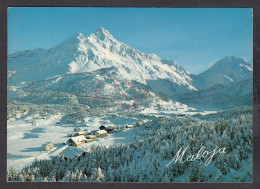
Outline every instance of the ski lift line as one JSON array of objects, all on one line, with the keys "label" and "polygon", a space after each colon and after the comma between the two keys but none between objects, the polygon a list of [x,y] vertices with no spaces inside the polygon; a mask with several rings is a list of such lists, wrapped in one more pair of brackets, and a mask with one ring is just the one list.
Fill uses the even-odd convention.
[{"label": "ski lift line", "polygon": [[148,96],[151,94],[148,92],[143,88],[139,86],[135,86],[135,85],[129,83],[129,81],[125,80],[117,80],[112,74],[115,72],[114,69],[110,75],[112,78],[118,82],[121,81],[119,82],[123,82],[127,83],[129,87],[135,87],[139,89],[142,89],[146,94]]},{"label": "ski lift line", "polygon": [[108,77],[110,77],[110,78],[115,85],[120,91],[125,98],[128,99],[128,97],[123,91],[123,90],[114,82],[118,80],[113,79],[111,76],[111,75],[108,74],[103,67],[101,70],[104,70],[104,73],[105,71]]},{"label": "ski lift line", "polygon": [[[101,100],[111,100],[119,103],[123,109],[125,109],[134,111],[138,111],[141,107],[141,105],[137,102],[149,96],[151,94],[148,92],[143,88],[129,83],[129,81],[125,80],[118,80],[113,76],[107,73],[107,71],[103,68],[102,67],[101,71],[96,71],[88,73],[80,73],[68,74],[49,79],[43,80],[34,81],[28,84],[24,87],[21,89],[26,93],[50,93],[67,94],[71,95],[76,96],[78,103],[82,105],[87,105],[82,103],[81,102],[79,98],[85,98],[83,97],[91,98],[95,98]],[[92,74],[98,74],[102,79],[97,82],[95,92],[92,96],[84,95],[80,95],[68,92],[56,91],[31,91],[27,89],[29,89],[37,83],[55,80],[56,79],[66,77],[77,75],[89,75]],[[124,104],[122,100],[118,100],[113,98],[97,96],[100,91],[100,83],[105,81],[106,80],[105,76],[106,76],[110,78],[115,86],[119,89],[123,96],[127,99],[128,96],[127,96],[116,82],[121,83],[119,82],[124,82],[128,84],[129,87],[135,87],[142,90],[146,93],[146,96],[142,98],[135,99],[134,98],[133,103],[129,102],[128,102],[131,107],[132,105],[132,108],[124,108],[123,106]],[[89,108],[86,110],[72,113],[68,115],[67,115],[60,119],[61,123],[65,119],[71,116],[81,113],[89,111],[91,108],[88,104]],[[133,109],[134,108],[134,104],[135,102],[137,106],[137,108]],[[115,72],[113,69],[111,74]]]}]

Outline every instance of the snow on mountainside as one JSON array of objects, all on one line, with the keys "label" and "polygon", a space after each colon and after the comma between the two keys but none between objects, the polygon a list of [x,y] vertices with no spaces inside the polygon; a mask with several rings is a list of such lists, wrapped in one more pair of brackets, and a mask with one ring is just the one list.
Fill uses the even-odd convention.
[{"label": "snow on mountainside", "polygon": [[107,30],[101,28],[89,36],[85,36],[82,34],[75,34],[60,44],[47,50],[39,49],[15,53],[8,56],[8,86],[16,86],[23,82],[39,80],[50,78],[59,75],[82,72],[91,72],[103,68],[113,67],[118,78],[123,79],[132,80],[155,87],[166,83],[173,88],[174,93],[193,90],[197,90],[191,85],[192,80],[187,72],[179,65],[173,61],[165,60],[161,60],[158,56],[151,54],[146,54],[134,49],[127,45],[117,41]]},{"label": "snow on mountainside", "polygon": [[218,61],[212,66],[209,69],[198,75],[194,75],[192,76],[193,82],[193,86],[197,88],[198,89],[207,89],[212,86],[216,84],[226,85],[230,84],[234,82],[238,82],[252,78],[252,71],[253,73],[252,65],[245,60],[241,58],[237,58],[232,56],[228,56]]},{"label": "snow on mountainside", "polygon": [[205,90],[201,90],[182,94],[177,97],[178,101],[182,103],[188,104],[188,105],[196,108],[203,107],[207,107],[207,108],[211,107],[225,109],[241,106],[252,106],[252,99],[253,83],[252,78],[250,79],[244,80],[237,82],[230,82],[232,83],[226,85],[216,84]]},{"label": "snow on mountainside", "polygon": [[[40,94],[36,95],[20,92],[25,86],[34,81],[40,81],[53,78],[58,77],[57,83],[48,83],[48,87],[53,91],[58,91],[63,92],[63,96],[70,99],[68,102],[78,102],[73,95],[69,93],[88,94],[87,90],[91,90],[100,87],[100,94],[104,93],[111,98],[121,100],[115,93],[121,92],[131,97],[135,94],[123,86],[124,80],[134,83],[140,86],[142,85],[149,88],[148,92],[152,94],[169,96],[174,101],[172,106],[177,108],[176,100],[188,105],[193,105],[195,100],[202,104],[204,99],[210,100],[214,106],[223,103],[215,99],[227,99],[232,101],[234,96],[237,100],[239,95],[228,95],[229,91],[235,86],[236,90],[242,91],[244,90],[239,83],[242,81],[248,81],[249,85],[252,78],[252,65],[243,59],[232,57],[226,57],[218,61],[206,71],[198,75],[193,75],[185,70],[185,69],[174,61],[161,58],[153,54],[146,54],[134,49],[127,45],[117,41],[107,30],[100,28],[95,33],[88,36],[79,33],[70,37],[58,45],[47,50],[41,49],[29,50],[15,53],[8,55],[8,100],[18,99],[23,101],[32,100],[41,102],[45,100],[49,102],[55,101],[52,94]],[[107,69],[108,73],[104,87],[101,86],[103,78],[102,73],[99,77],[87,78],[82,79],[80,76],[71,77],[63,76],[78,73],[92,74],[98,72],[103,69]],[[151,96],[143,101],[146,108],[150,105],[161,104],[156,102],[155,98]],[[245,102],[249,95],[249,94],[240,96],[241,102]],[[208,96],[212,96],[212,92],[217,92],[216,98],[205,98]],[[211,89],[215,85],[222,85],[226,87],[217,86],[215,91]],[[93,97],[97,94],[92,92],[89,96]],[[49,88],[43,88],[39,91],[45,90]],[[122,81],[118,83],[115,79]],[[118,87],[122,90],[118,92]],[[60,86],[62,80],[63,85]],[[62,79],[58,82],[61,77]],[[44,82],[38,83],[43,84]]]}]

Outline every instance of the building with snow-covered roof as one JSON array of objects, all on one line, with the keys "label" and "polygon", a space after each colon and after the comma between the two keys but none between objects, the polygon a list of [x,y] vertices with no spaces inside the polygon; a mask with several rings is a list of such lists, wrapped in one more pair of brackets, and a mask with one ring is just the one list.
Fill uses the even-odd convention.
[{"label": "building with snow-covered roof", "polygon": [[68,142],[70,144],[73,146],[77,147],[82,145],[83,144],[87,142],[87,140],[84,135],[79,135],[81,136],[76,136],[69,139]]},{"label": "building with snow-covered roof", "polygon": [[83,132],[79,132],[81,131],[77,132],[76,131],[75,136],[80,136],[86,134]]},{"label": "building with snow-covered roof", "polygon": [[103,137],[107,136],[107,131],[103,130],[100,130],[95,132],[96,137]]},{"label": "building with snow-covered roof", "polygon": [[78,158],[82,156],[84,156],[85,152],[85,151],[79,148],[76,148],[69,146],[68,147],[64,149],[64,150],[59,153],[60,156],[64,157],[65,160],[69,159]]},{"label": "building with snow-covered roof", "polygon": [[41,146],[42,151],[49,151],[54,147],[54,143],[52,142],[48,142],[44,144]]},{"label": "building with snow-covered roof", "polygon": [[115,127],[113,126],[107,126],[105,130],[108,132],[109,132],[113,131]]}]

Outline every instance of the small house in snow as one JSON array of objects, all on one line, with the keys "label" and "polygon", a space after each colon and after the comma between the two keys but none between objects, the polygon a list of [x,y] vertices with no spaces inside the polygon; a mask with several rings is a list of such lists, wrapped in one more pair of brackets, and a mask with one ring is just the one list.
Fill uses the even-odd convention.
[{"label": "small house in snow", "polygon": [[68,142],[69,144],[73,146],[78,147],[87,142],[87,138],[86,140],[85,136],[81,135],[80,136],[76,136],[69,139]]},{"label": "small house in snow", "polygon": [[108,132],[109,132],[113,131],[115,127],[113,126],[107,126],[105,130]]},{"label": "small house in snow", "polygon": [[107,136],[107,131],[103,130],[100,130],[95,132],[96,137],[103,137]]},{"label": "small house in snow", "polygon": [[81,136],[81,135],[85,136],[90,134],[92,132],[88,131],[84,131],[86,132],[78,132],[74,135],[77,136]]},{"label": "small house in snow", "polygon": [[144,124],[143,123],[142,121],[139,122],[138,123],[137,121],[136,126],[140,126]]},{"label": "small house in snow", "polygon": [[56,121],[56,124],[60,124],[61,122],[60,121]]},{"label": "small house in snow", "polygon": [[53,142],[49,142],[44,144],[41,146],[42,151],[49,151],[54,147],[54,143]]},{"label": "small house in snow", "polygon": [[76,131],[75,136],[79,136],[84,135],[84,132],[77,132]]},{"label": "small house in snow", "polygon": [[63,157],[64,157],[65,160],[76,158],[84,157],[85,155],[85,151],[79,148],[75,148],[70,146],[66,148],[61,152],[58,154]]},{"label": "small house in snow", "polygon": [[126,125],[126,128],[133,128],[133,125]]}]

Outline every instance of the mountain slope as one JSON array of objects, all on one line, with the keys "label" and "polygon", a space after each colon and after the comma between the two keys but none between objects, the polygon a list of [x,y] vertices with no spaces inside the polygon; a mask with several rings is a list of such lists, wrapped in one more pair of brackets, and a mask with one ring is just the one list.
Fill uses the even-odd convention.
[{"label": "mountain slope", "polygon": [[209,69],[198,75],[194,75],[192,76],[193,82],[193,86],[197,88],[198,89],[207,89],[216,84],[227,85],[232,83],[241,81],[246,80],[252,78],[252,65],[245,60],[241,58],[236,58],[232,56],[228,56],[218,61],[212,66]]},{"label": "mountain slope", "polygon": [[[169,96],[173,101],[171,107],[180,106],[175,104],[176,100],[188,105],[207,104],[217,107],[223,102],[231,105],[227,107],[233,107],[239,105],[249,104],[252,88],[250,88],[252,80],[252,65],[243,59],[232,57],[226,57],[218,61],[210,68],[204,72],[198,75],[193,75],[188,72],[181,66],[174,61],[163,59],[153,54],[146,54],[116,40],[107,30],[100,28],[95,33],[88,36],[79,33],[72,36],[56,46],[47,50],[41,49],[19,52],[8,55],[8,101],[16,100],[25,102],[29,102],[34,99],[35,103],[44,101],[48,102],[66,104],[66,103],[79,104],[80,99],[75,94],[87,95],[96,98],[94,89],[98,89],[99,95],[103,94],[117,100],[124,101],[118,94],[124,94],[129,97],[133,97],[122,103],[128,107],[131,102],[130,108],[135,109],[140,105],[135,105],[131,100],[138,99],[141,94],[135,91],[129,90],[124,83],[128,82],[131,86],[134,82],[139,86],[148,88],[150,93],[156,95],[154,97],[142,99],[143,104],[147,107],[155,105],[159,94]],[[57,99],[61,94],[40,93],[24,94],[23,89],[30,83],[36,81],[39,85],[44,80],[50,79],[55,77],[59,78],[55,82],[45,83],[44,86],[39,86],[42,90],[60,91],[62,94],[63,101]],[[99,72],[103,70],[107,70],[107,81],[103,87],[101,82],[106,78],[102,74],[97,77],[66,77],[75,74],[90,74]],[[90,104],[97,103],[95,98]],[[111,106],[115,104],[107,102]],[[227,101],[235,102],[231,104]],[[105,105],[102,101],[100,105]],[[72,97],[69,93],[73,93]]]},{"label": "mountain slope", "polygon": [[182,94],[177,97],[177,100],[180,102],[199,109],[203,107],[208,108],[210,108],[215,107],[213,108],[227,109],[240,106],[252,106],[252,101],[253,81],[251,77],[250,79],[244,80],[238,82],[234,82],[226,85],[216,84],[213,86],[205,90],[201,90]]},{"label": "mountain slope", "polygon": [[15,53],[8,56],[8,85],[18,85],[22,82],[40,80],[68,73],[91,72],[103,68],[113,67],[118,78],[137,81],[146,85],[148,80],[151,85],[156,85],[152,81],[165,80],[173,84],[175,90],[174,93],[178,92],[179,86],[181,91],[197,90],[191,85],[192,80],[187,72],[179,65],[173,61],[165,60],[161,60],[158,56],[151,54],[146,54],[134,49],[127,45],[117,41],[107,30],[100,28],[93,34],[86,36],[79,34],[74,35],[55,47],[45,50],[40,49]]}]

